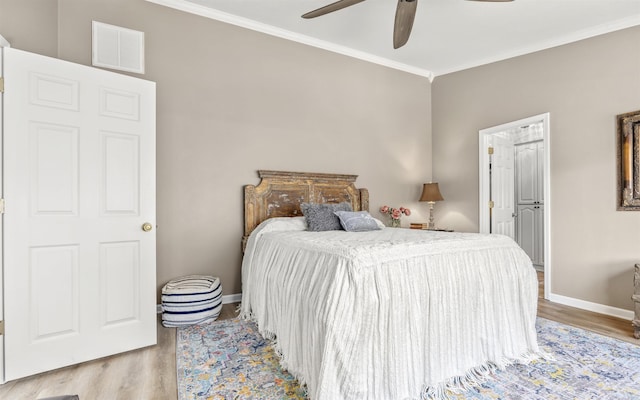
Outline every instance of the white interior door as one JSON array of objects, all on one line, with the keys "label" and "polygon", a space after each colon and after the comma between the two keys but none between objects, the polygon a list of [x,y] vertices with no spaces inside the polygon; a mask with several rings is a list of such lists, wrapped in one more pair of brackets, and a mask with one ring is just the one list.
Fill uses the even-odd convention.
[{"label": "white interior door", "polygon": [[492,139],[492,144],[493,150],[491,172],[491,193],[494,204],[491,216],[492,221],[492,233],[505,235],[515,239],[515,232],[514,171],[514,145],[510,140],[499,135],[495,135]]},{"label": "white interior door", "polygon": [[4,48],[2,57],[5,82],[3,171],[6,208],[3,219],[5,354],[5,381],[149,345],[156,344],[155,229],[145,233],[140,227],[147,222],[155,228],[155,83],[13,49]]}]

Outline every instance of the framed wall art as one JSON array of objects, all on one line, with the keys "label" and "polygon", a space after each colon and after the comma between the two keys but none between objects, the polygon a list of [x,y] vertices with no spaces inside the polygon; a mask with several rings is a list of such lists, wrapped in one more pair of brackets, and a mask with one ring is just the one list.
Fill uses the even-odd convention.
[{"label": "framed wall art", "polygon": [[618,174],[617,197],[618,201],[617,210],[631,210],[640,211],[640,111],[617,115],[617,156]]}]

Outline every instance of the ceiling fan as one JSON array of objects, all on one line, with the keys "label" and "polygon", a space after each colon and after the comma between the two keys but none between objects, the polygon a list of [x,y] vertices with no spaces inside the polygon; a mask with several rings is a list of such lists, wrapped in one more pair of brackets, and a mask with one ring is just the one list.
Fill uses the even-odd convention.
[{"label": "ceiling fan", "polygon": [[[417,0],[398,0],[396,11],[394,27],[393,42],[394,49],[397,49],[407,43],[409,38],[415,17],[417,6]],[[365,0],[339,0],[335,2],[302,15],[302,18],[308,19],[320,16],[360,3]],[[495,2],[508,2],[514,0],[470,0],[472,1]]]}]

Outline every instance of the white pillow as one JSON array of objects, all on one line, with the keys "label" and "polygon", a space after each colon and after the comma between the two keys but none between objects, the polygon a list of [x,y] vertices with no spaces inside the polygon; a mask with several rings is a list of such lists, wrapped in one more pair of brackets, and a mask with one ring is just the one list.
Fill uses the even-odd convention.
[{"label": "white pillow", "polygon": [[379,228],[382,229],[386,228],[386,225],[380,220],[374,217],[372,217],[376,222]]},{"label": "white pillow", "polygon": [[304,216],[300,217],[276,217],[267,219],[262,222],[259,226],[263,229],[267,227],[267,231],[290,231],[307,230],[307,227]]}]

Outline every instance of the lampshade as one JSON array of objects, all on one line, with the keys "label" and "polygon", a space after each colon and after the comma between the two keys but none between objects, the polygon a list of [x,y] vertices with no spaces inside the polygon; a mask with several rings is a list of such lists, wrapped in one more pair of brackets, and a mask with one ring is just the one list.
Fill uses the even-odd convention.
[{"label": "lampshade", "polygon": [[439,190],[438,183],[424,183],[422,194],[419,201],[426,201],[431,202],[440,201],[444,200]]}]

